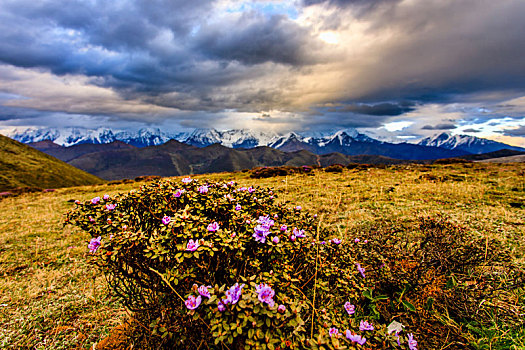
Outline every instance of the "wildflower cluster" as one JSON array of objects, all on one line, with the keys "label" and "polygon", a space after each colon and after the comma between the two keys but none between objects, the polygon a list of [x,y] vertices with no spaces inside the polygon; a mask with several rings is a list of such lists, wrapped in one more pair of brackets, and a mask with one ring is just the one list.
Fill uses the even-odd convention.
[{"label": "wildflower cluster", "polygon": [[400,333],[386,334],[386,321],[379,322],[362,297],[374,285],[365,273],[368,263],[354,255],[354,242],[337,237],[330,227],[319,226],[318,217],[307,212],[300,206],[276,202],[277,195],[269,189],[238,185],[234,182],[203,182],[187,177],[181,180],[163,181],[147,184],[128,194],[76,203],[76,208],[68,214],[68,221],[90,233],[89,255],[105,275],[113,291],[127,307],[135,312],[134,318],[151,328],[148,339],[152,347],[190,349],[205,341],[208,348],[222,348],[231,344],[240,345],[244,348],[297,349],[317,347],[321,344],[330,349],[362,344],[379,345],[386,339],[397,340],[406,349],[409,343],[415,349],[415,339],[410,343]]}]

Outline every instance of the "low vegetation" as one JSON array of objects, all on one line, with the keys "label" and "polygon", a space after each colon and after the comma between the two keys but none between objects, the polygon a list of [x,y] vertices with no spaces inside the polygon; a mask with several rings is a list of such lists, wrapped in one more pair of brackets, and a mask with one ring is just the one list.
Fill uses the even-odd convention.
[{"label": "low vegetation", "polygon": [[[177,344],[183,348],[238,348],[239,344],[262,348],[360,348],[358,336],[366,338],[365,348],[408,348],[410,339],[417,340],[419,349],[520,349],[525,347],[524,238],[525,164],[449,164],[343,168],[333,173],[314,168],[311,172],[255,179],[247,172],[204,175],[185,185],[179,177],[159,182],[128,183],[61,189],[51,193],[30,193],[0,201],[0,268],[0,348],[68,349],[73,348],[122,348]],[[254,237],[257,220],[274,221],[263,244]],[[237,283],[245,285],[237,303],[225,302],[221,312],[219,304],[233,295],[225,292]],[[294,228],[305,231],[305,238],[290,239]],[[83,229],[64,224],[66,211],[73,209],[68,219]],[[188,249],[189,239],[198,238],[200,247]],[[137,276],[126,276],[126,266],[134,266]],[[172,197],[178,189],[186,189],[186,197]],[[289,225],[291,232],[280,231],[280,225]],[[216,222],[219,227],[217,231],[207,229]],[[198,190],[207,183],[209,193]],[[232,265],[224,270],[210,267]],[[199,295],[201,304],[194,308]]]}]

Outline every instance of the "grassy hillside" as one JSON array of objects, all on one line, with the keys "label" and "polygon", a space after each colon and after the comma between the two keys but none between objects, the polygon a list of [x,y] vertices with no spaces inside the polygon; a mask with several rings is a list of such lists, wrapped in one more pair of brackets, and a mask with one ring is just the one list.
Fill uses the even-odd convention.
[{"label": "grassy hillside", "polygon": [[[352,240],[365,232],[381,235],[386,230],[396,232],[400,237],[416,235],[419,217],[444,217],[483,239],[496,239],[510,249],[511,259],[523,269],[525,264],[525,164],[491,164],[470,163],[443,165],[400,165],[378,168],[345,170],[341,173],[328,173],[316,169],[313,174],[252,180],[247,173],[226,173],[196,176],[213,180],[237,180],[239,184],[273,187],[280,200],[302,205],[305,210],[325,215],[323,224],[333,226],[347,239]],[[115,327],[123,322],[129,314],[111,294],[108,298],[105,279],[88,261],[87,234],[69,226],[63,227],[64,213],[73,206],[72,199],[87,200],[107,193],[111,195],[137,188],[139,184],[129,184],[89,186],[61,189],[53,193],[26,194],[19,197],[3,199],[0,203],[0,343],[0,348],[17,349],[91,349],[96,342],[101,349],[101,341]],[[506,316],[488,316],[491,321],[487,325],[456,324],[445,314],[432,314],[430,322],[439,322],[459,333],[464,339],[462,344],[452,343],[446,332],[442,336],[440,346],[434,347],[425,342],[424,334],[416,334],[421,349],[525,349],[525,326],[522,319],[525,309],[525,296],[522,285],[513,289],[500,291],[496,303]],[[501,287],[507,286],[506,276],[501,275]],[[457,276],[460,281],[466,276]]]},{"label": "grassy hillside", "polygon": [[87,173],[31,147],[18,142],[0,134],[0,191],[6,191],[18,187],[60,188],[61,187],[97,184],[105,181],[93,175]]}]

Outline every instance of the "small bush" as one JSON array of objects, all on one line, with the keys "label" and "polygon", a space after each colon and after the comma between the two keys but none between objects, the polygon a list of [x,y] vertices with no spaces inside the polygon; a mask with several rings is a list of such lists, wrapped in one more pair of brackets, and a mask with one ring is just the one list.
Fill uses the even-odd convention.
[{"label": "small bush", "polygon": [[[370,310],[367,296],[373,285],[373,280],[365,278],[366,260],[356,260],[354,243],[334,236],[329,227],[323,227],[314,215],[303,212],[301,208],[276,203],[271,189],[238,187],[231,183],[203,183],[188,179],[186,183],[160,182],[143,185],[140,190],[116,197],[97,198],[77,205],[68,215],[67,221],[89,232],[93,238],[89,245],[94,261],[105,275],[112,289],[131,311],[141,327],[133,339],[140,347],[190,349],[199,348],[262,349],[341,348],[355,343],[344,335],[355,337],[354,333],[362,335],[370,346],[378,346],[384,342],[395,342],[394,336],[386,334],[386,326],[391,320],[380,319]],[[374,331],[361,330],[365,321],[373,323]],[[402,335],[401,339],[406,349],[406,336]]]},{"label": "small bush", "polygon": [[447,165],[450,164],[459,164],[472,163],[472,161],[466,159],[458,158],[446,158],[442,159],[438,159],[433,161],[432,163],[435,164]]},{"label": "small bush", "polygon": [[313,166],[308,166],[304,165],[300,167],[283,166],[277,167],[261,167],[251,170],[250,178],[266,178],[278,176],[285,176],[294,174],[307,173],[307,174],[312,172],[314,168]]},{"label": "small bush", "polygon": [[329,166],[328,166],[324,168],[324,172],[342,173],[344,168],[344,166],[340,164],[334,164]]},{"label": "small bush", "polygon": [[160,180],[161,178],[161,176],[151,175],[146,175],[142,176],[139,176],[134,179],[135,182],[149,181],[153,181]]}]

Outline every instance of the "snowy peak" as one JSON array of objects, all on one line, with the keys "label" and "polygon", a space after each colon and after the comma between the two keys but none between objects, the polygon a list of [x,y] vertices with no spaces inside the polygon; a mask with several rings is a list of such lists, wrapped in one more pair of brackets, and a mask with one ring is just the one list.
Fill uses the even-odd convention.
[{"label": "snowy peak", "polygon": [[134,146],[141,147],[163,144],[171,139],[184,139],[188,136],[186,133],[172,134],[166,133],[157,128],[143,128],[133,132],[127,131],[115,131],[105,128],[90,129],[70,127],[71,128],[46,128],[36,129],[32,128],[24,129],[16,129],[6,135],[20,142],[27,143],[31,143],[49,140],[59,145],[68,147],[79,144],[107,144],[118,140]]},{"label": "snowy peak", "polygon": [[250,148],[267,145],[273,140],[277,138],[277,135],[273,133],[266,133],[244,129],[238,129],[223,131],[218,131],[214,129],[197,129],[187,137],[183,142],[199,147],[203,147],[218,143],[224,146],[232,148]]},{"label": "snowy peak", "polygon": [[71,146],[77,144],[89,143],[92,144],[102,144],[115,141],[115,136],[111,130],[103,128],[94,129],[72,128],[59,128],[35,129],[29,128],[24,130],[16,129],[8,135],[6,135],[20,142],[27,143],[43,141],[48,140],[63,146]]},{"label": "snowy peak", "polygon": [[283,147],[287,144],[301,142],[313,147],[319,147],[321,148],[329,146],[349,146],[354,142],[380,142],[358,132],[354,129],[344,129],[331,134],[322,134],[314,136],[310,134],[303,135],[295,133],[289,133],[281,137],[268,145],[271,147],[280,149],[279,148]]},{"label": "snowy peak", "polygon": [[442,132],[444,133],[437,134],[433,136],[422,139],[418,144],[424,146],[438,147],[453,150],[460,150],[476,154],[492,152],[503,149],[508,149],[521,151],[525,151],[525,149],[486,139],[467,135],[451,135],[453,134]]}]

